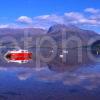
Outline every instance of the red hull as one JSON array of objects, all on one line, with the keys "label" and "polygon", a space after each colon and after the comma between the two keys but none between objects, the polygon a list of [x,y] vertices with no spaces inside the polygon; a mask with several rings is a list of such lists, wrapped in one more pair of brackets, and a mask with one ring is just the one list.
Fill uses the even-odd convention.
[{"label": "red hull", "polygon": [[6,58],[10,60],[16,60],[14,61],[22,60],[20,61],[28,60],[32,60],[32,53],[27,53],[23,52],[25,53],[10,53],[6,55]]}]

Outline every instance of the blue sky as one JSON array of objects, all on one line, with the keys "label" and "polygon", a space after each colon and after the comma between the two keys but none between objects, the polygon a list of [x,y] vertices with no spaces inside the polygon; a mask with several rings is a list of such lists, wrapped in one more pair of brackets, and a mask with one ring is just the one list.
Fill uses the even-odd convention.
[{"label": "blue sky", "polygon": [[36,16],[47,14],[56,13],[63,14],[64,12],[71,11],[80,11],[80,13],[83,9],[92,7],[95,8],[100,8],[100,1],[98,0],[8,0],[10,1],[6,0],[1,0],[0,5],[0,16],[7,17],[5,16],[10,17],[17,17],[22,15],[26,15],[31,17]]},{"label": "blue sky", "polygon": [[[22,24],[22,26],[28,24],[31,22],[31,25],[28,26],[34,26],[36,25],[37,27],[42,26],[44,27],[50,25],[57,23],[55,22],[59,23],[60,21],[51,21],[57,19],[60,20],[65,19],[67,20],[67,16],[69,18],[70,16],[75,14],[75,18],[77,16],[83,17],[81,16],[85,16],[85,20],[88,19],[87,21],[91,23],[94,21],[93,17],[91,21],[90,17],[92,16],[96,16],[100,17],[100,12],[97,10],[100,10],[100,1],[98,0],[34,0],[36,1],[32,0],[1,0],[0,3],[0,25],[5,27],[12,26],[17,26]],[[92,26],[88,24],[88,28],[90,28],[92,27],[92,29],[98,32],[100,32],[99,25],[100,27],[99,23],[97,27],[95,24],[95,27]],[[92,8],[92,12],[94,10],[99,12],[97,13],[96,11],[95,13],[91,12],[91,9],[88,9],[88,8]],[[86,28],[85,22],[83,23],[82,27]],[[27,22],[23,23],[28,19],[29,21],[27,24]],[[66,19],[65,16],[67,12],[67,15]],[[49,15],[47,16],[44,18],[45,15]],[[68,21],[67,21],[65,22],[68,23],[70,22]],[[80,23],[77,24],[80,26]],[[72,21],[71,24],[73,24]],[[42,23],[37,23],[40,22]],[[87,9],[87,11],[85,10]],[[21,23],[18,23],[19,22]],[[38,25],[39,24],[41,25]]]}]

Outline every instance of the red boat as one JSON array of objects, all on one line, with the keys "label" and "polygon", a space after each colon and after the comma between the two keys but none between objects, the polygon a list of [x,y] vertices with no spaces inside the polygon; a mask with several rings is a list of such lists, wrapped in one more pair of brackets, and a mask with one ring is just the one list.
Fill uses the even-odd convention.
[{"label": "red boat", "polygon": [[27,63],[28,61],[32,60],[32,53],[27,50],[14,50],[12,51],[8,51],[5,55],[5,59],[9,62],[23,63]]}]

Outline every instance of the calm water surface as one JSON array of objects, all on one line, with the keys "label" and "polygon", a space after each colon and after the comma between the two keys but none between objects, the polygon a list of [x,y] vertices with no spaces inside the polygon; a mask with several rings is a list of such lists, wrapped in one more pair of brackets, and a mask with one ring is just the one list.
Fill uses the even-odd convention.
[{"label": "calm water surface", "polygon": [[59,73],[60,72],[55,72],[48,69],[48,67],[46,67],[36,70],[38,69],[26,68],[19,68],[15,67],[9,68],[0,67],[0,100],[76,100],[100,100],[100,64],[97,64],[86,67],[87,66],[85,66],[72,72],[67,72],[67,71]]}]

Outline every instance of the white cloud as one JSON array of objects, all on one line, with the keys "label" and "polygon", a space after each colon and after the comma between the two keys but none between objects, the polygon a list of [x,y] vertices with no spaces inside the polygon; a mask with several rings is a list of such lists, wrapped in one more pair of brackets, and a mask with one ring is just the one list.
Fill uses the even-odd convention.
[{"label": "white cloud", "polygon": [[64,13],[64,15],[68,18],[75,20],[82,19],[84,19],[84,17],[81,13],[75,12],[71,12],[67,13]]},{"label": "white cloud", "polygon": [[67,21],[68,19],[69,23],[73,24],[77,24],[81,25],[79,24],[84,25],[91,25],[89,26],[94,25],[96,25],[94,26],[99,25],[100,25],[100,21],[97,20],[97,18],[93,19],[92,17],[91,19],[91,15],[87,17],[84,15],[80,13],[76,12],[71,12],[63,14],[65,15]]},{"label": "white cloud", "polygon": [[32,24],[33,21],[31,20],[33,19],[27,16],[21,16],[17,19],[17,23],[18,22],[26,24]]},{"label": "white cloud", "polygon": [[63,16],[52,14],[50,15],[46,15],[38,16],[34,18],[36,20],[48,22],[51,23],[49,22],[56,23],[64,23],[64,21]]},{"label": "white cloud", "polygon": [[87,26],[85,25],[95,26],[100,25],[100,21],[97,20],[96,16],[94,16],[95,18],[94,19],[90,17],[93,15],[86,16],[82,13],[76,12],[67,12],[62,15],[63,16],[59,15],[52,14],[50,15],[44,15],[35,17],[34,20],[36,23],[34,24],[38,26],[41,27],[39,26],[44,27],[49,27],[54,24],[68,24],[79,25],[83,25]]},{"label": "white cloud", "polygon": [[0,24],[0,28],[19,28],[19,26],[13,23],[9,24]]},{"label": "white cloud", "polygon": [[86,24],[93,25],[98,25],[99,24],[97,20],[87,19],[81,19],[80,18],[79,23],[84,24],[85,24],[88,25]]},{"label": "white cloud", "polygon": [[75,12],[66,12],[68,13],[64,13],[65,18],[64,16],[65,20],[66,22],[67,20],[67,23],[73,24],[77,24],[81,23],[82,20],[85,20],[84,14],[83,16],[81,13]]},{"label": "white cloud", "polygon": [[[100,9],[88,8],[87,8],[83,11],[88,12],[89,12],[88,15],[88,17],[86,13],[82,12],[81,13],[79,12],[65,12],[63,15],[51,14],[36,16],[32,18],[31,18],[27,16],[20,16],[19,19],[18,17],[16,21],[19,22],[19,23],[11,24],[2,24],[1,23],[0,28],[10,28],[8,27],[12,28],[11,27],[13,28],[20,27],[18,28],[22,27],[20,28],[25,27],[31,27],[47,29],[51,26],[55,24],[64,24],[66,25],[71,24],[76,25],[80,27],[81,26],[99,26],[100,28]],[[24,23],[22,24],[18,24],[21,23]]]},{"label": "white cloud", "polygon": [[44,19],[44,20],[49,18],[51,16],[49,15],[44,15],[35,17],[37,19]]},{"label": "white cloud", "polygon": [[87,8],[83,11],[88,12],[93,14],[100,13],[100,9],[91,8]]},{"label": "white cloud", "polygon": [[0,28],[8,28],[9,26],[9,24],[0,24]]}]

